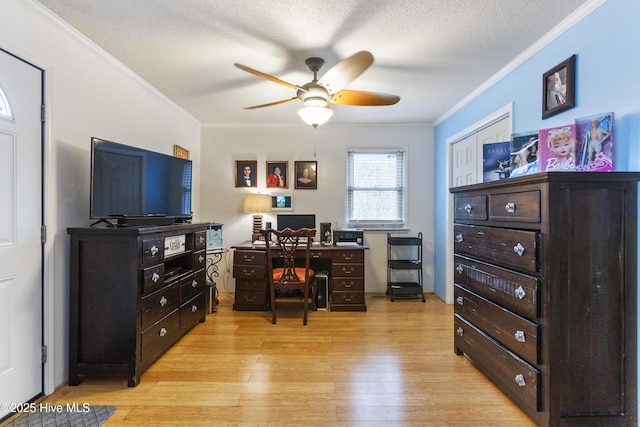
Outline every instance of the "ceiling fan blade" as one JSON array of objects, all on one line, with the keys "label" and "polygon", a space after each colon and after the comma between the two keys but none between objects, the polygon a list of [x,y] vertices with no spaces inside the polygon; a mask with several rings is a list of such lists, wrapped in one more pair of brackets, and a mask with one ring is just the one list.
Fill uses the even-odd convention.
[{"label": "ceiling fan blade", "polygon": [[245,107],[245,109],[254,109],[272,106],[287,103],[299,99],[296,97],[292,97],[294,98],[273,102],[265,104],[248,107]]},{"label": "ceiling fan blade", "polygon": [[242,65],[243,64],[234,63],[235,66],[240,69],[255,75],[271,81],[288,87],[294,89],[301,90],[306,92],[307,90],[297,85],[292,84],[270,75],[259,71],[249,67]]},{"label": "ceiling fan blade", "polygon": [[378,106],[391,105],[395,104],[400,100],[400,96],[386,94],[348,90],[341,90],[332,96],[330,102],[334,104],[358,106]]},{"label": "ceiling fan blade", "polygon": [[374,60],[373,55],[367,51],[361,51],[337,64],[319,79],[318,84],[323,86],[331,93],[335,93],[343,89],[370,67]]}]

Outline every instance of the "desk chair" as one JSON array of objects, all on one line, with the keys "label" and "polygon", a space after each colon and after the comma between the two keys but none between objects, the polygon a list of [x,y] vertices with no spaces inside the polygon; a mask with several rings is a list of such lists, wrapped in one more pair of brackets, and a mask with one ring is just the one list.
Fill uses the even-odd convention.
[{"label": "desk chair", "polygon": [[[317,309],[315,303],[317,291],[316,279],[314,271],[310,269],[310,259],[312,238],[315,234],[316,229],[302,228],[297,230],[287,229],[280,231],[272,229],[260,231],[267,243],[271,242],[271,235],[275,236],[275,244],[266,244],[267,264],[267,273],[269,284],[271,301],[272,323],[276,324],[276,291],[302,290],[304,311],[303,324],[307,325],[307,315],[310,293],[311,289],[311,301],[313,310]],[[272,250],[278,250],[284,266],[273,268],[273,261]],[[296,259],[302,262],[302,252],[297,250],[299,245],[304,251],[304,267],[296,266]]]}]

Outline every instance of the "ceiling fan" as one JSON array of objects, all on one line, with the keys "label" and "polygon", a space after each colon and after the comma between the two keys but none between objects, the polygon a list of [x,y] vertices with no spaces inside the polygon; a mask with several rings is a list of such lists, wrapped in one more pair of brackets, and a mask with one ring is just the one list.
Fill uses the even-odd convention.
[{"label": "ceiling fan", "polygon": [[245,109],[253,109],[267,107],[282,104],[296,100],[302,101],[304,106],[297,112],[304,121],[315,128],[329,120],[334,112],[329,108],[330,103],[334,104],[356,106],[380,106],[396,104],[400,100],[399,96],[393,95],[343,89],[370,67],[374,59],[372,54],[367,51],[361,51],[335,65],[318,80],[317,74],[325,62],[322,58],[316,57],[308,58],[305,63],[313,73],[313,81],[299,86],[285,81],[241,64],[235,63],[234,65],[242,70],[271,81],[296,90],[296,97],[264,104],[249,107]]}]

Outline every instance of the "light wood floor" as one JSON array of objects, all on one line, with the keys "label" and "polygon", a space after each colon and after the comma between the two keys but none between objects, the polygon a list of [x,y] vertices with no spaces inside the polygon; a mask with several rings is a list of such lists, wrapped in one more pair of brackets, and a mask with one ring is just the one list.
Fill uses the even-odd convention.
[{"label": "light wood floor", "polygon": [[144,374],[138,387],[127,389],[125,380],[87,378],[77,387],[64,386],[43,401],[54,403],[88,403],[94,405],[115,405],[117,409],[105,426],[325,426],[530,426],[535,425],[463,357],[453,355],[453,308],[435,296],[428,294],[426,304],[416,300],[398,300],[391,302],[383,295],[367,295],[367,313],[310,312],[308,326],[303,326],[298,306],[288,306],[279,311],[278,324],[271,325],[269,312],[233,312],[231,295],[222,294],[218,311],[207,316],[206,323],[198,325]]}]

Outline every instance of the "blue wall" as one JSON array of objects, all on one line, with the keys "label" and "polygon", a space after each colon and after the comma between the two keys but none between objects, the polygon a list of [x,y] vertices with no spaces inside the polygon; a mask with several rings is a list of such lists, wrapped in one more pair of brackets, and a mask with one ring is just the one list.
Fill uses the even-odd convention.
[{"label": "blue wall", "polygon": [[[608,0],[477,97],[435,127],[435,159],[443,159],[435,164],[435,206],[446,207],[448,193],[446,171],[446,139],[458,133],[509,103],[513,102],[513,132],[518,133],[572,123],[577,118],[608,112],[614,112],[614,169],[621,171],[640,171],[640,0]],[[546,71],[576,53],[576,107],[544,120],[541,119],[542,76]],[[446,258],[445,245],[446,215],[444,208],[435,212],[435,293],[441,297],[445,297],[446,280],[445,267]]]}]

